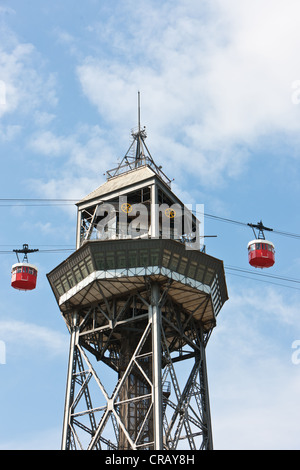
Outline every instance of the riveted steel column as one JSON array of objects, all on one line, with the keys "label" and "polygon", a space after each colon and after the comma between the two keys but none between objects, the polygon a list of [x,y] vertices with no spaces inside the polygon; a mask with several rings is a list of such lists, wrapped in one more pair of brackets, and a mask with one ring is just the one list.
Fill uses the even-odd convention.
[{"label": "riveted steel column", "polygon": [[162,410],[162,391],[161,368],[161,310],[159,306],[160,291],[159,284],[153,283],[151,289],[151,305],[149,309],[150,316],[150,320],[152,323],[152,342],[153,364],[152,368],[153,384],[153,408],[154,430],[154,450],[163,450],[163,433]]},{"label": "riveted steel column", "polygon": [[74,387],[74,382],[73,375],[75,371],[76,363],[75,349],[78,338],[79,327],[77,326],[78,320],[78,316],[76,310],[73,314],[70,326],[70,334],[71,332],[70,341],[69,358],[68,367],[65,402],[64,415],[63,428],[61,448],[63,450],[69,450],[70,446],[70,431],[70,418],[71,406],[73,401]]}]

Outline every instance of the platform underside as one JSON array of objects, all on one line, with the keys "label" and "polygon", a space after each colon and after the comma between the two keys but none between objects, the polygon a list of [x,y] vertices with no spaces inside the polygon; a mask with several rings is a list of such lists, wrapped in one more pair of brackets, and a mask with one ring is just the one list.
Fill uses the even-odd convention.
[{"label": "platform underside", "polygon": [[68,312],[76,309],[81,310],[94,305],[105,305],[116,300],[126,302],[130,294],[138,294],[142,298],[146,298],[150,283],[155,282],[160,285],[161,293],[167,286],[167,294],[174,304],[180,306],[185,315],[192,315],[195,321],[201,322],[203,328],[207,331],[215,326],[217,316],[223,304],[228,298],[222,261],[200,252],[192,250],[186,250],[184,245],[173,240],[155,239],[146,240],[123,240],[89,241],[50,273],[48,277],[61,311],[67,321]]}]

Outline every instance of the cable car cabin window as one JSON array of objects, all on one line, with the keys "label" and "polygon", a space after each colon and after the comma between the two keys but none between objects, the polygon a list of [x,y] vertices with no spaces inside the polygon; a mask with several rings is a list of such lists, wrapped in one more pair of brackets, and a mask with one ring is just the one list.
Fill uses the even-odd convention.
[{"label": "cable car cabin window", "polygon": [[17,268],[17,273],[21,273],[22,272],[22,268],[20,267]]},{"label": "cable car cabin window", "polygon": [[261,245],[262,244],[258,243],[256,245],[256,250],[260,250],[261,249]]}]

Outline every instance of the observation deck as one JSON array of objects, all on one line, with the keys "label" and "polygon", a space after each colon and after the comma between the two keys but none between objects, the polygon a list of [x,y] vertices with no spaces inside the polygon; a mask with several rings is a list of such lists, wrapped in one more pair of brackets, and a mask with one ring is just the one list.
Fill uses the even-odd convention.
[{"label": "observation deck", "polygon": [[[228,298],[223,262],[205,253],[199,251],[186,249],[184,244],[174,240],[166,239],[120,239],[118,240],[91,240],[86,242],[63,262],[50,272],[47,276],[63,316],[68,317],[69,312],[77,307],[79,314],[86,306],[106,304],[114,299],[128,299],[129,293],[138,293],[141,299],[147,299],[149,282],[157,282],[161,287],[161,291],[167,287],[167,294],[174,303],[180,307],[184,315],[193,317],[194,321],[199,322],[206,333],[216,325],[216,318],[221,308]],[[145,300],[145,312],[142,307],[137,315],[146,314],[147,309]]]}]

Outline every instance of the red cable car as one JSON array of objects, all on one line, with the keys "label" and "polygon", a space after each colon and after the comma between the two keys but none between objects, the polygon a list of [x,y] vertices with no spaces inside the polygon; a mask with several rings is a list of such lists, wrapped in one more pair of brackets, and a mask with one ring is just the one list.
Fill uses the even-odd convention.
[{"label": "red cable car", "polygon": [[[272,231],[272,229],[263,226],[262,222],[260,222],[256,225],[251,224],[247,224],[252,227],[256,239],[249,242],[248,245],[248,260],[250,265],[256,268],[268,268],[273,266],[275,262],[275,248],[273,243],[269,241],[265,240],[264,234],[264,230]],[[253,228],[257,228],[259,231],[258,236],[257,236]]]},{"label": "red cable car", "polygon": [[[36,249],[29,249],[28,245],[24,244],[23,249],[19,250],[13,250],[17,255],[18,262],[12,266],[11,275],[12,273],[11,282],[11,286],[16,289],[24,291],[32,290],[36,288],[38,270],[36,266],[28,263],[28,253],[39,251]],[[23,253],[24,257],[23,262],[19,261],[18,253]]]},{"label": "red cable car", "polygon": [[38,273],[37,267],[33,265],[25,262],[26,263],[17,263],[12,266],[12,271],[11,286],[16,289],[24,291],[31,290],[35,289],[37,281],[37,271]]},{"label": "red cable car", "polygon": [[259,268],[267,268],[273,266],[275,262],[275,248],[272,242],[266,240],[256,239],[248,243],[248,256],[249,264],[254,267]]}]

